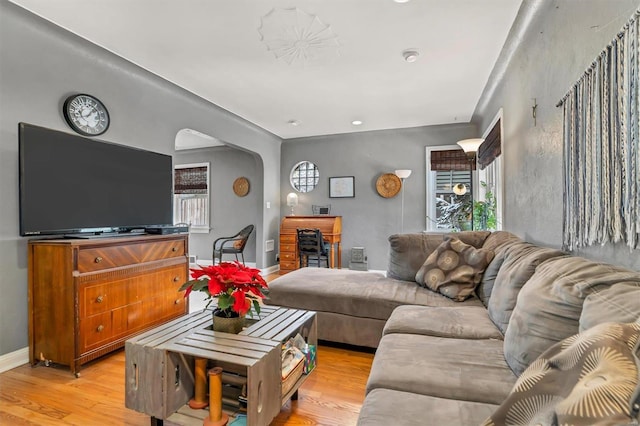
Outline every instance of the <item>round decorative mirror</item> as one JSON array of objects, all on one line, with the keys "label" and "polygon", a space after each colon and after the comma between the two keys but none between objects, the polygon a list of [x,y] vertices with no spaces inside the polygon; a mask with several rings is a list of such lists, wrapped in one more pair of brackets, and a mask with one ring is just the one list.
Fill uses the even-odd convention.
[{"label": "round decorative mirror", "polygon": [[317,167],[314,163],[307,161],[303,161],[296,164],[292,169],[290,176],[290,182],[294,189],[299,192],[310,192],[318,185],[319,179],[319,171]]}]

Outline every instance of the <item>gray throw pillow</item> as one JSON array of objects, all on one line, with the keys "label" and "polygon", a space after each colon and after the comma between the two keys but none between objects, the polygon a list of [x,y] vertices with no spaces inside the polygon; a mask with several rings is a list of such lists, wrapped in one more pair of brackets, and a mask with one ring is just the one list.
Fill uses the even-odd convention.
[{"label": "gray throw pillow", "polygon": [[442,294],[456,301],[463,301],[474,293],[475,288],[481,280],[482,274],[494,256],[492,251],[484,249],[477,249],[456,238],[448,238],[427,258],[415,277],[416,282],[420,285]]}]

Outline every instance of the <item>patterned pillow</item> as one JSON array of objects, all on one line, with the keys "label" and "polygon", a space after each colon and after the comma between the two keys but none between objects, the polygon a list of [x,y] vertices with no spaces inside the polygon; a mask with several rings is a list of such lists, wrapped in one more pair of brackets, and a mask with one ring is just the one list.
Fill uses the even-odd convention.
[{"label": "patterned pillow", "polygon": [[522,373],[508,397],[489,419],[484,422],[482,426],[535,424],[548,425],[621,425],[636,424],[633,420],[638,414],[637,408],[638,401],[632,401],[633,397],[640,398],[636,391],[638,384],[638,361],[635,354],[640,340],[640,323],[604,323],[555,344],[546,351]]},{"label": "patterned pillow", "polygon": [[472,295],[476,287],[480,282],[482,274],[495,255],[491,250],[477,249],[456,238],[450,238],[439,245],[427,258],[415,277],[416,282],[420,285],[442,294],[456,301],[462,301]]}]

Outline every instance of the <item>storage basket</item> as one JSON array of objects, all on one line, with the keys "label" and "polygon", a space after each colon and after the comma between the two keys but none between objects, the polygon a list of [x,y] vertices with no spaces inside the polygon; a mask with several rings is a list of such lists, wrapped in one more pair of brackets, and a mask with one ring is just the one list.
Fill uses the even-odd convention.
[{"label": "storage basket", "polygon": [[302,376],[304,367],[304,359],[300,359],[296,366],[282,381],[282,396],[286,395],[300,378]]}]

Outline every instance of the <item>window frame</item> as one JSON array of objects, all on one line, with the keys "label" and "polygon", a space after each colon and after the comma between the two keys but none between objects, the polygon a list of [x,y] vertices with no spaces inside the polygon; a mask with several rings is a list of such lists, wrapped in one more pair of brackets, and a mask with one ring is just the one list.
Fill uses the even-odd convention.
[{"label": "window frame", "polygon": [[[501,154],[483,170],[477,169],[477,175],[478,189],[477,194],[482,196],[481,199],[485,198],[486,190],[479,185],[479,181],[487,182],[487,177],[490,173],[493,174],[495,187],[493,193],[496,199],[496,230],[502,230],[504,221],[504,160],[503,162],[505,144],[504,131],[504,125],[503,110],[501,107],[483,133],[482,137],[487,138],[489,134],[500,119],[500,132]],[[473,182],[475,186],[476,181]]]},{"label": "window frame", "polygon": [[[435,220],[437,207],[435,199],[436,199],[436,194],[437,172],[431,170],[431,153],[434,151],[441,151],[461,149],[459,145],[455,144],[453,145],[447,145],[429,146],[425,147],[426,171],[425,175],[426,193],[426,206],[425,228],[427,232],[451,232],[451,229],[439,228]],[[475,179],[475,174],[472,171],[472,179]],[[472,183],[475,185],[475,181]]]},{"label": "window frame", "polygon": [[[187,223],[189,226],[189,233],[209,233],[211,230],[211,187],[210,162],[204,162],[202,163],[194,163],[174,165],[174,173],[173,216],[174,223]],[[206,167],[206,182],[207,186],[206,199],[206,212],[205,214],[206,224],[202,225],[193,225],[189,222],[181,221],[176,217],[177,209],[177,203],[181,196],[189,194],[175,194],[175,171],[179,169],[194,168],[198,168],[200,167]]]}]

